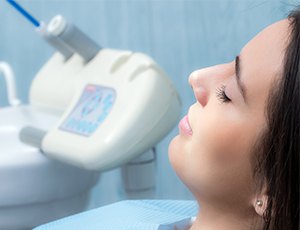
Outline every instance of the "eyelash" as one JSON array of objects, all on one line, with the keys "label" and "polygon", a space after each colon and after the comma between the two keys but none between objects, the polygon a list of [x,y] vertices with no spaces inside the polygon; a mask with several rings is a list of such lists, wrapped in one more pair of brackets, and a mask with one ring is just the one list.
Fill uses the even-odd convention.
[{"label": "eyelash", "polygon": [[226,87],[227,86],[224,85],[220,86],[220,87],[216,89],[216,95],[219,100],[223,103],[227,103],[231,102],[231,99],[227,96],[225,92],[226,88]]}]

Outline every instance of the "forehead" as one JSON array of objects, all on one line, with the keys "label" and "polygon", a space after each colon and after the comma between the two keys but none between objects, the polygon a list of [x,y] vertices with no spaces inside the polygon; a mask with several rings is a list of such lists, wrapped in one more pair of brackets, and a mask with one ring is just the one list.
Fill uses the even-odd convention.
[{"label": "forehead", "polygon": [[285,19],[271,25],[262,31],[250,41],[246,45],[241,52],[241,77],[247,89],[247,95],[250,99],[249,101],[259,106],[263,107],[266,100],[272,84],[276,78],[281,76],[285,51],[287,45],[289,32],[289,21]]}]

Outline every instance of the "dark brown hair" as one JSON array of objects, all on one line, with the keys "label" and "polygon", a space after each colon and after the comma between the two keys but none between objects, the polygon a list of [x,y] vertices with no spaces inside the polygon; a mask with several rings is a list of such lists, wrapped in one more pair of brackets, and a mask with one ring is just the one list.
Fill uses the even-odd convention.
[{"label": "dark brown hair", "polygon": [[300,142],[299,132],[300,120],[299,108],[300,108],[299,82],[300,74],[300,10],[299,8],[290,13],[288,18],[290,23],[290,33],[285,55],[283,69],[279,82],[275,82],[273,89],[269,96],[269,101],[266,109],[267,127],[260,142],[260,151],[258,152],[256,174],[260,181],[259,182],[264,185],[268,198],[268,202],[266,210],[264,214],[264,230],[300,230],[299,219],[299,156],[300,152],[299,148]]}]

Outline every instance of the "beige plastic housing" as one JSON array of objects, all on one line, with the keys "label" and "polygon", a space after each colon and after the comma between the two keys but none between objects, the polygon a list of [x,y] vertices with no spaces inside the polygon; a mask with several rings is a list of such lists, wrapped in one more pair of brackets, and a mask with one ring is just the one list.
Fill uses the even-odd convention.
[{"label": "beige plastic housing", "polygon": [[[57,125],[46,134],[42,141],[42,150],[46,156],[83,168],[93,170],[107,170],[122,165],[153,147],[168,133],[177,122],[181,111],[181,101],[171,81],[152,59],[145,54],[107,49],[102,49],[91,61],[85,64],[79,56],[75,55],[65,62],[63,56],[57,53],[51,58],[39,72],[33,82],[30,92],[30,103],[34,106],[52,113],[61,114],[61,118]],[[116,98],[108,115],[100,126],[88,137],[64,130],[60,128],[75,108],[86,86],[91,84],[113,89],[116,93]]]}]

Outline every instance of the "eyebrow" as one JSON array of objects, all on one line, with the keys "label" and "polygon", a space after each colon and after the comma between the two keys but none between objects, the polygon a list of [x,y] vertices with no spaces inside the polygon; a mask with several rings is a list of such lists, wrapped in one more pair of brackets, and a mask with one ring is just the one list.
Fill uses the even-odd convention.
[{"label": "eyebrow", "polygon": [[240,56],[236,56],[235,61],[235,73],[237,74],[235,74],[238,87],[239,90],[245,102],[246,102],[246,89],[244,84],[241,80],[241,63],[240,65],[241,60]]}]

